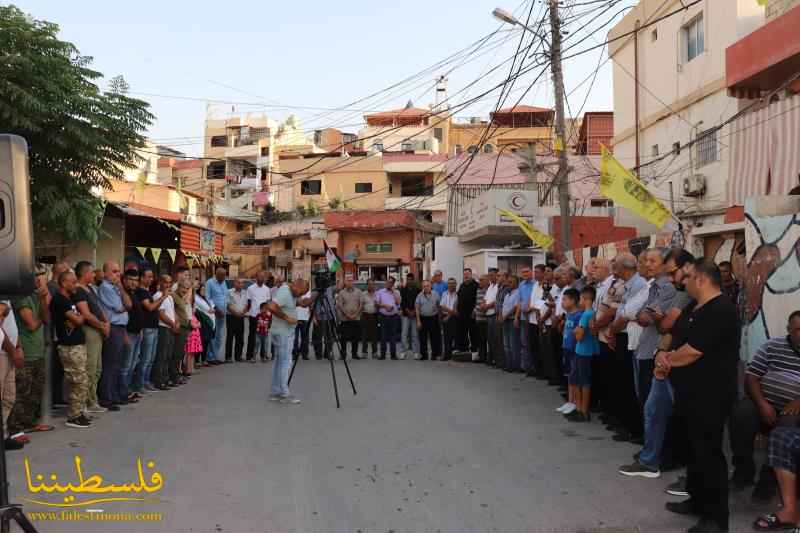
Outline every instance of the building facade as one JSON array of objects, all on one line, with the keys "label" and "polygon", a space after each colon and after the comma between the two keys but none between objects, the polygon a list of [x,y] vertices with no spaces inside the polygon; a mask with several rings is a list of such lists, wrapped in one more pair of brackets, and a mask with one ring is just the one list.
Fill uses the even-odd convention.
[{"label": "building facade", "polygon": [[641,0],[609,33],[609,54],[613,61],[614,99],[614,154],[626,167],[635,169],[651,191],[664,202],[682,219],[690,223],[722,223],[727,206],[726,192],[731,154],[729,143],[730,127],[716,127],[738,110],[739,102],[728,95],[725,76],[725,48],[763,23],[764,9],[755,0],[704,1],[651,25],[654,20],[681,7],[679,0]]}]

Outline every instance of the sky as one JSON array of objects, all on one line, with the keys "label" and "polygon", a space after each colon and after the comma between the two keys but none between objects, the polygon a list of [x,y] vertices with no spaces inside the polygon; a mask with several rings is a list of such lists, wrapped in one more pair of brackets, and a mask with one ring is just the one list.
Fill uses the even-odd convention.
[{"label": "sky", "polygon": [[[402,108],[410,98],[418,108],[433,103],[435,77],[447,73],[451,105],[458,105],[498,85],[509,75],[510,63],[502,63],[513,56],[523,31],[504,26],[491,16],[492,8],[501,7],[525,19],[533,1],[532,27],[546,14],[540,0],[406,0],[398,2],[306,0],[302,2],[177,0],[167,1],[140,0],[136,2],[20,0],[13,3],[36,18],[59,24],[61,39],[74,43],[83,55],[94,57],[93,67],[106,76],[99,84],[105,89],[107,79],[122,74],[130,85],[130,94],[149,102],[156,119],[147,133],[156,144],[168,145],[192,155],[202,155],[202,140],[207,100],[219,111],[262,112],[279,121],[295,114],[303,130],[331,126],[357,133],[364,112]],[[581,110],[613,110],[611,64],[601,47],[565,61],[564,69],[570,116]],[[563,1],[566,26],[565,47],[587,36],[569,54],[602,44],[610,27],[603,24],[635,0],[611,0],[569,10],[578,0]],[[549,72],[532,85],[540,68],[518,78],[505,103],[506,108],[516,103],[553,107],[553,92]],[[442,68],[435,68],[410,82],[351,107],[335,111],[307,108],[339,108],[405,80],[468,46],[501,27],[505,29]],[[498,103],[499,89],[456,113],[456,117],[487,116]],[[597,10],[573,21],[568,18],[589,8]]]}]

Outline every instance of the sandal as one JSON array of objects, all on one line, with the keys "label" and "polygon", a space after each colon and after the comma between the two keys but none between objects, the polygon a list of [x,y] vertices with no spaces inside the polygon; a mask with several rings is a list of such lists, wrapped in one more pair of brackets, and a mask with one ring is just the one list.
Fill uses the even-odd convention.
[{"label": "sandal", "polygon": [[46,432],[51,431],[55,429],[54,426],[46,424],[37,424],[31,428],[24,430],[27,432]]},{"label": "sandal", "polygon": [[781,522],[776,514],[768,514],[759,517],[753,524],[753,529],[757,531],[780,531],[791,530],[796,531],[799,529],[796,524],[789,522]]}]

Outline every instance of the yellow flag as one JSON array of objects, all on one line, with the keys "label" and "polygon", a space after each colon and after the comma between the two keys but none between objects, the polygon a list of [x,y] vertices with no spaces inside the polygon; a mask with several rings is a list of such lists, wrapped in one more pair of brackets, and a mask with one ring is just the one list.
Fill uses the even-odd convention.
[{"label": "yellow flag", "polygon": [[644,186],[636,176],[621,165],[605,147],[601,145],[602,150],[600,188],[601,194],[614,201],[616,205],[621,205],[659,228],[663,227],[671,215],[670,211]]},{"label": "yellow flag", "polygon": [[176,257],[177,251],[176,249],[167,249],[167,251],[173,263],[174,263]]},{"label": "yellow flag", "polygon": [[497,208],[497,210],[500,214],[509,218],[516,223],[531,240],[543,249],[548,249],[553,245],[554,240],[551,236],[541,233],[522,218],[509,210]]},{"label": "yellow flag", "polygon": [[557,152],[562,151],[564,150],[563,141],[561,137],[556,137],[554,140],[553,150]]},{"label": "yellow flag", "polygon": [[135,248],[137,249],[137,250],[144,259],[147,250],[147,247],[144,247],[140,246]]}]

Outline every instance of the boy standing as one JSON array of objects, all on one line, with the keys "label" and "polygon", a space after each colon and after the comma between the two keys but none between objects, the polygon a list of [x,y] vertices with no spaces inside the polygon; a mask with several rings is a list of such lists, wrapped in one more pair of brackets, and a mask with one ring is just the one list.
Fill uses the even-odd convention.
[{"label": "boy standing", "polygon": [[[574,366],[576,341],[574,331],[578,326],[580,320],[583,313],[578,307],[580,297],[580,293],[575,289],[570,288],[564,291],[561,297],[561,306],[564,312],[563,339],[562,345],[564,373],[569,377],[571,368]],[[568,379],[568,395],[567,402],[555,410],[565,415],[569,415],[577,409],[579,405],[577,388],[571,379]]]},{"label": "boy standing", "polygon": [[268,302],[265,301],[260,304],[260,310],[256,317],[254,353],[252,361],[255,362],[257,356],[259,356],[261,361],[265,363],[271,358],[271,344],[269,336],[269,330],[271,322],[271,315],[268,309]]},{"label": "boy standing", "polygon": [[595,314],[593,306],[596,293],[594,287],[585,287],[580,294],[580,304],[583,310],[578,326],[575,330],[575,337],[577,341],[575,351],[576,357],[570,373],[570,386],[574,383],[577,389],[578,410],[568,417],[572,422],[590,422],[589,408],[591,392],[591,369],[592,357],[599,354],[599,343],[597,337],[589,330],[589,324]]}]

